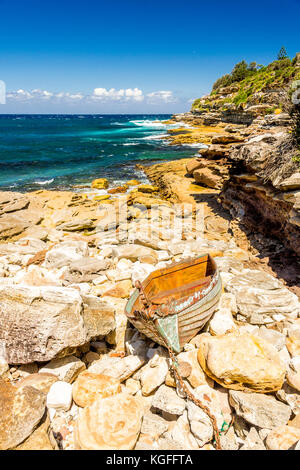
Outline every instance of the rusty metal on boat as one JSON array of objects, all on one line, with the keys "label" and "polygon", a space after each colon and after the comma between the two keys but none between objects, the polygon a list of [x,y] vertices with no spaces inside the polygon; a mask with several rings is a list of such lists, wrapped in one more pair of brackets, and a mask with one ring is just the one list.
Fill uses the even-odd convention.
[{"label": "rusty metal on boat", "polygon": [[130,298],[125,308],[126,315],[131,323],[141,332],[156,342],[169,347],[176,353],[180,352],[185,344],[193,338],[203,327],[211,317],[217,308],[222,289],[222,283],[217,266],[213,258],[208,254],[203,254],[195,258],[174,263],[166,268],[154,271],[141,283],[137,282],[136,289]]}]

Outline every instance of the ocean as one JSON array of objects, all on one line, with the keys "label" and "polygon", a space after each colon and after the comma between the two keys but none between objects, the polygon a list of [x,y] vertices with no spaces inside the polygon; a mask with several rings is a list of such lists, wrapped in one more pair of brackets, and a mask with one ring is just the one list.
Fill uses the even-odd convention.
[{"label": "ocean", "polygon": [[76,186],[89,185],[93,179],[107,177],[113,187],[133,178],[145,181],[145,176],[141,170],[136,169],[136,163],[156,162],[184,158],[195,154],[196,149],[188,146],[174,147],[162,139],[168,129],[175,126],[161,122],[170,118],[170,115],[0,115],[0,189],[23,192],[44,189],[75,190]]}]

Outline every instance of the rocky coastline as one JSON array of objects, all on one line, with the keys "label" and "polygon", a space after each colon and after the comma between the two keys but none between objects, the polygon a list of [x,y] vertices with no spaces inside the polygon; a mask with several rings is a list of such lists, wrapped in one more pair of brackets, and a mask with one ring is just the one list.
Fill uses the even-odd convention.
[{"label": "rocky coastline", "polygon": [[[209,252],[214,256],[221,274],[224,289],[217,311],[202,331],[188,343],[177,357],[179,362],[191,365],[184,381],[189,390],[208,407],[217,422],[222,450],[300,449],[300,385],[299,218],[299,168],[292,158],[293,150],[289,139],[292,123],[288,112],[265,114],[262,107],[228,113],[194,112],[174,116],[171,122],[182,122],[190,126],[170,131],[168,139],[172,145],[206,144],[195,157],[142,167],[153,185],[130,181],[120,188],[110,188],[103,177],[95,180],[89,193],[43,190],[27,194],[0,191],[0,449],[111,450],[214,450],[213,426],[207,415],[188,398],[169,371],[170,361],[166,350],[146,338],[130,325],[124,312],[124,308],[137,280],[142,280],[154,270],[202,252]],[[108,189],[108,194],[97,195],[93,189]]]}]

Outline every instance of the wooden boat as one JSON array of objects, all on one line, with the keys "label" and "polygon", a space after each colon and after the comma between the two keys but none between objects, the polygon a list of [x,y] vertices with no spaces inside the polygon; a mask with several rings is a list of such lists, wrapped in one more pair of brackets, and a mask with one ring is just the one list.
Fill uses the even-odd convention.
[{"label": "wooden boat", "polygon": [[215,262],[209,254],[204,254],[198,257],[175,263],[166,268],[154,271],[141,283],[136,284],[137,288],[129,299],[125,308],[125,312],[130,322],[141,332],[156,342],[165,346],[167,345],[176,353],[180,352],[185,344],[193,338],[203,327],[211,317],[217,308],[222,289],[221,279]]}]

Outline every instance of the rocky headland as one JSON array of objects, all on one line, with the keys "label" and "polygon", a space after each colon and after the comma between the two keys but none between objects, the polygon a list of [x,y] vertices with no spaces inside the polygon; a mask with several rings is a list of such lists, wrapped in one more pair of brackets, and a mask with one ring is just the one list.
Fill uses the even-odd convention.
[{"label": "rocky headland", "polygon": [[[169,132],[168,139],[172,145],[207,144],[192,158],[142,167],[153,185],[130,181],[125,186],[114,188],[100,174],[88,192],[39,191],[26,194],[0,191],[0,449],[99,449],[114,450],[175,449],[212,450],[216,447],[211,420],[185,393],[170,372],[170,361],[167,351],[140,334],[127,320],[124,308],[137,280],[142,280],[154,270],[176,261],[208,251],[214,256],[220,271],[224,289],[217,311],[202,331],[188,343],[177,357],[179,362],[189,365],[184,381],[189,390],[208,407],[217,422],[222,450],[300,449],[300,403],[299,200],[300,189],[297,137],[297,105],[291,107],[288,91],[299,70],[298,54],[294,61],[278,70],[256,71],[261,88],[248,90],[250,77],[227,87],[219,86],[208,96],[196,101],[190,113],[173,116],[172,122],[183,122],[185,126]],[[106,194],[94,192],[105,188]]]}]

